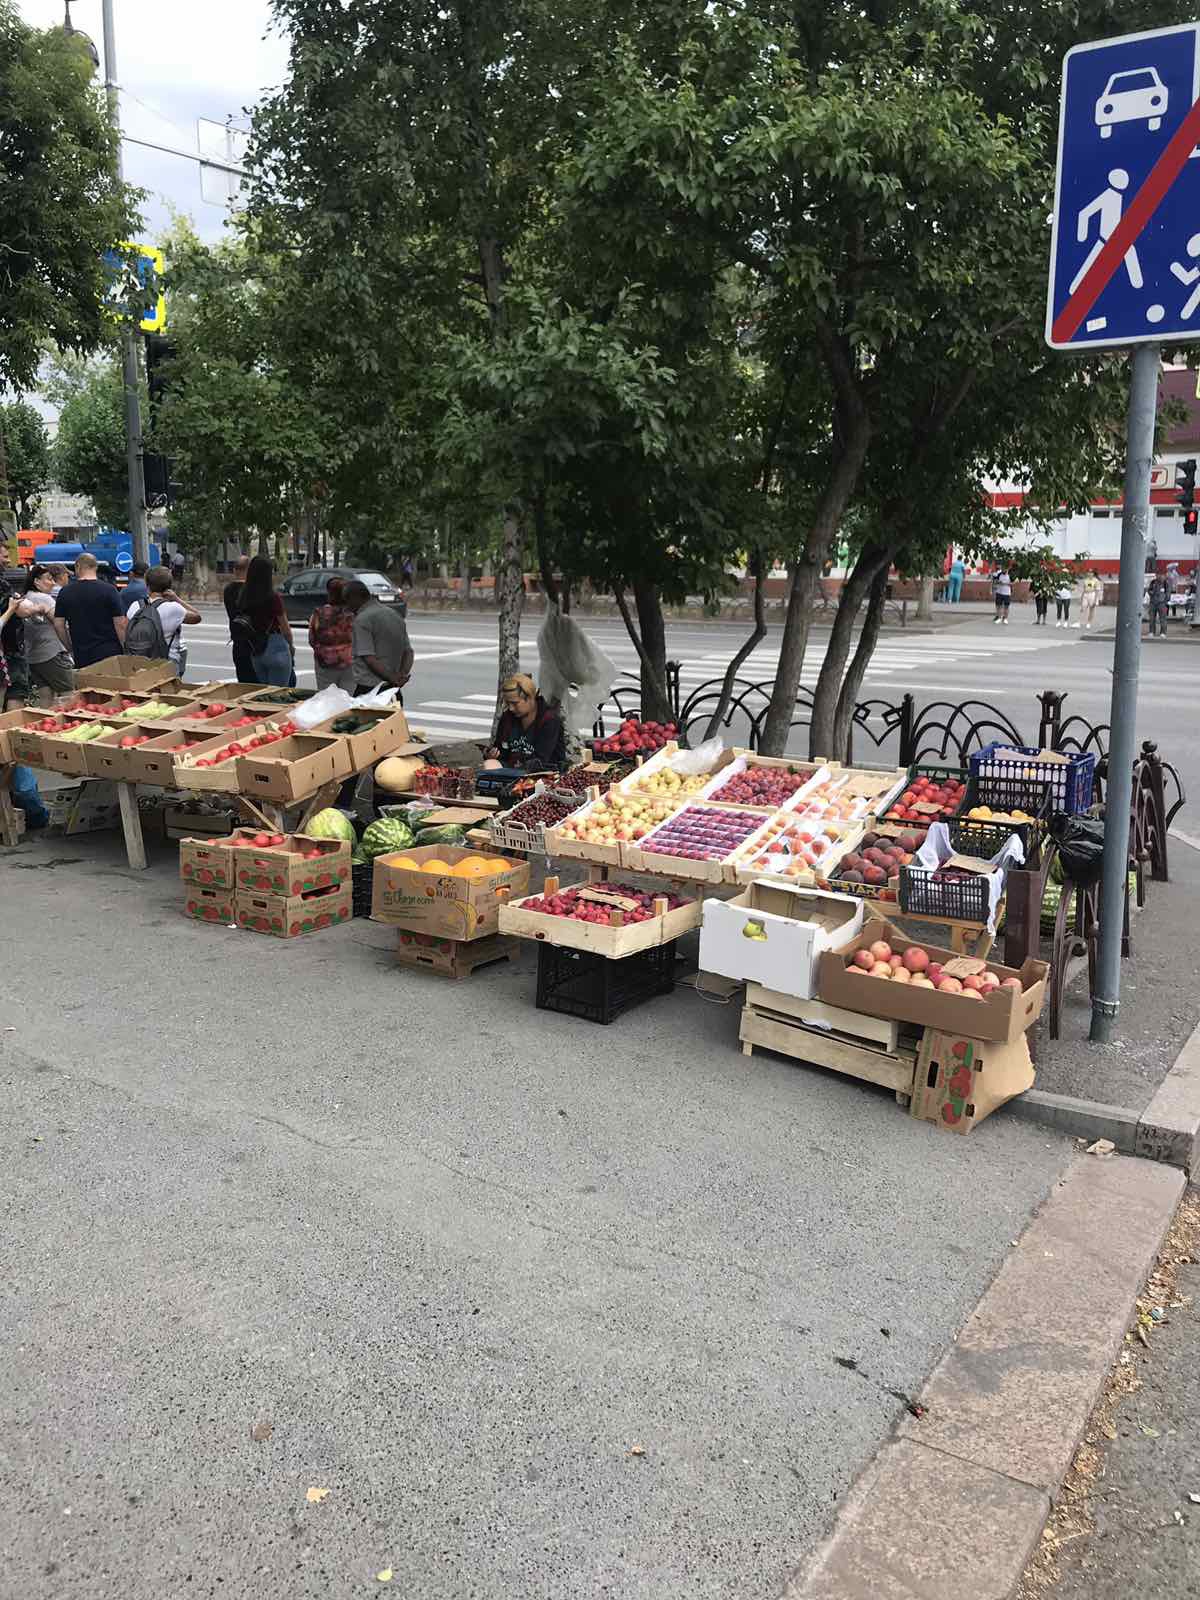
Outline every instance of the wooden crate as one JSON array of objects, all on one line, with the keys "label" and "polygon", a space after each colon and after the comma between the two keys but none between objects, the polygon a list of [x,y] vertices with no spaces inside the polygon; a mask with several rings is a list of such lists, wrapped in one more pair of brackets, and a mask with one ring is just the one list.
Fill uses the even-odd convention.
[{"label": "wooden crate", "polygon": [[[897,1037],[894,1048],[888,1048],[891,1037],[862,1033],[862,1028],[879,1020],[827,1007],[841,1019],[853,1019],[854,1034],[834,1029],[827,1031],[811,1026],[791,1008],[814,1005],[820,1002],[803,1002],[751,985],[743,1010],[739,1035],[744,1056],[751,1056],[755,1047],[768,1049],[796,1060],[818,1065],[893,1090],[899,1103],[907,1105],[913,1090],[919,1046],[905,1037]],[[769,998],[772,1004],[750,1003],[750,989],[761,999]],[[808,1019],[809,1023],[819,1020],[815,1011]]]},{"label": "wooden crate", "polygon": [[515,960],[519,952],[517,940],[501,933],[470,941],[440,940],[399,930],[396,955],[399,966],[454,980],[464,979],[480,968],[502,961]]},{"label": "wooden crate", "polygon": [[[681,907],[668,910],[664,896],[661,913],[644,922],[606,926],[525,909],[529,900],[542,897],[531,896],[500,907],[499,924],[500,932],[547,943],[583,950],[612,959],[619,959],[669,942],[701,925],[703,902],[697,899]],[[558,892],[559,880],[552,875],[546,879],[543,894],[549,896]],[[602,883],[578,886],[603,892],[607,886]]]}]

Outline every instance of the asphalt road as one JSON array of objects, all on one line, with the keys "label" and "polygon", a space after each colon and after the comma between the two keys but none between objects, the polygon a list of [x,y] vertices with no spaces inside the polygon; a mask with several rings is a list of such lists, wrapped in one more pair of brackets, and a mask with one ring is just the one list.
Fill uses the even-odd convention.
[{"label": "asphalt road", "polygon": [[[967,621],[928,635],[890,630],[881,639],[861,696],[895,700],[910,690],[919,704],[972,699],[993,705],[1033,742],[1038,734],[1038,691],[1051,688],[1066,693],[1064,713],[1107,723],[1111,690],[1112,641],[1086,640],[1079,631],[1034,627],[1032,607],[1015,607],[1008,627],[994,627],[986,615],[974,611]],[[405,697],[411,721],[440,738],[485,738],[490,731],[496,679],[496,618],[443,613],[409,618],[416,659],[413,679]],[[1162,752],[1178,766],[1186,788],[1200,794],[1200,742],[1195,694],[1200,680],[1200,640],[1194,646],[1147,644],[1143,651],[1139,705],[1139,736],[1159,741]],[[741,623],[669,623],[669,657],[682,661],[684,695],[718,679],[746,633]],[[190,679],[232,675],[226,627],[215,610],[206,622],[188,631]],[[631,685],[636,683],[637,655],[619,620],[583,619],[586,630]],[[770,683],[777,669],[780,629],[776,624],[742,671],[742,677]],[[538,618],[530,618],[522,629],[522,662],[536,677]],[[813,635],[802,682],[814,684],[829,632],[819,628]],[[895,754],[894,739],[875,752],[861,737],[855,751],[862,760]],[[303,643],[298,650],[299,681],[311,683],[311,653]],[[735,717],[727,736],[732,743],[744,738],[746,720]],[[797,729],[792,748],[806,748],[807,731]],[[1100,612],[1100,627],[1112,625],[1113,611]]]},{"label": "asphalt road", "polygon": [[1072,1155],[1067,1142],[1001,1113],[964,1139],[912,1121],[885,1092],[771,1056],[740,1056],[736,1012],[680,987],[604,1028],[534,1010],[533,955],[454,984],[396,969],[389,930],[366,922],[290,943],[183,919],[175,853],[160,847],[148,876],[128,871],[115,834],[0,850],[6,984],[0,1002],[0,1592],[4,1600],[341,1600],[384,1591],[438,1600],[595,1597],[769,1600],[822,1535],[847,1488],[885,1436]]}]

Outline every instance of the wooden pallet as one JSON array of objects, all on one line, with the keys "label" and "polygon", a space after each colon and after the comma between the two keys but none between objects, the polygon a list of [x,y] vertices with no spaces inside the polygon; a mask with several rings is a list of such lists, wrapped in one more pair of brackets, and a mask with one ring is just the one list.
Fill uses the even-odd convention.
[{"label": "wooden pallet", "polygon": [[[900,1038],[894,1049],[885,1048],[885,1041],[809,1027],[792,1015],[748,1004],[743,1008],[740,1031],[743,1054],[750,1057],[757,1046],[795,1059],[817,1065],[893,1090],[900,1105],[908,1105],[912,1093],[919,1045]],[[872,1019],[863,1017],[858,1020],[868,1024]]]}]

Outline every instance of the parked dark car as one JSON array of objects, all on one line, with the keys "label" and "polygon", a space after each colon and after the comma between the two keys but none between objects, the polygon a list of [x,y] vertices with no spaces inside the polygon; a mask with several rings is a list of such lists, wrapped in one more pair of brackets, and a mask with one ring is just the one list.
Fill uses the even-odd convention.
[{"label": "parked dark car", "polygon": [[401,617],[407,616],[407,601],[403,590],[397,588],[382,574],[373,570],[333,567],[305,569],[291,576],[279,585],[279,591],[283,597],[287,615],[290,620],[306,621],[317,608],[326,603],[327,584],[331,578],[338,577],[346,581],[357,579],[365,584],[375,598],[384,604],[394,607]]}]

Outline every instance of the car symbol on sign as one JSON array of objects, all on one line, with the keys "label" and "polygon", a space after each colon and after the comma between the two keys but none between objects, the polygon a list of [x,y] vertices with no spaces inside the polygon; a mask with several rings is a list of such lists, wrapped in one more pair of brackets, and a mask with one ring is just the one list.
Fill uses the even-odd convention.
[{"label": "car symbol on sign", "polygon": [[1168,105],[1168,92],[1154,67],[1117,73],[1111,76],[1095,107],[1095,120],[1102,138],[1110,138],[1114,124],[1146,119],[1148,130],[1158,130]]}]

